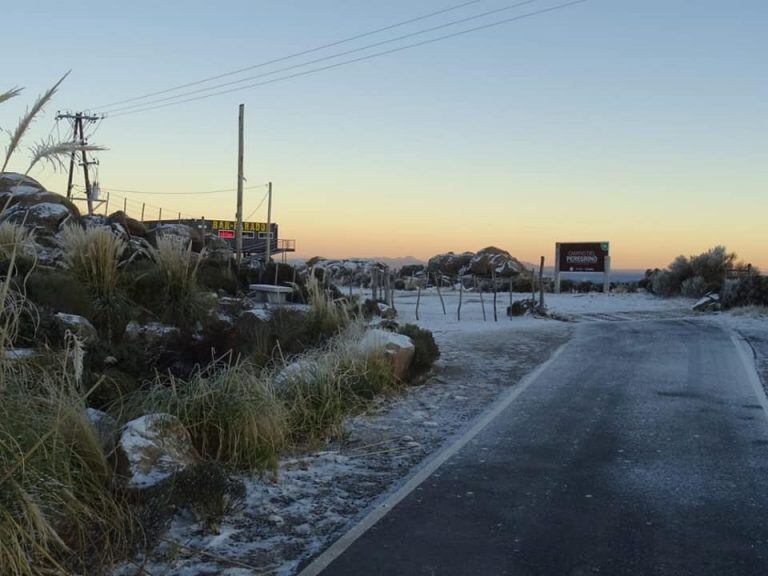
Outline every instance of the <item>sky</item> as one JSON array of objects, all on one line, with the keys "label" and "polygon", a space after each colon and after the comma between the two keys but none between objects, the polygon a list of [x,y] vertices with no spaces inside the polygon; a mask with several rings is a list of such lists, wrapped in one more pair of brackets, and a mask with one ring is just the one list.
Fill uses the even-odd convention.
[{"label": "sky", "polygon": [[[678,254],[693,254],[722,243],[748,261],[768,270],[765,228],[768,205],[768,4],[763,0],[590,0],[570,7],[369,60],[206,99],[133,114],[107,116],[90,141],[110,147],[100,155],[99,179],[103,188],[163,193],[113,192],[110,208],[120,208],[126,196],[133,216],[147,202],[146,217],[179,212],[209,218],[235,218],[235,193],[187,194],[236,187],[238,104],[246,105],[245,152],[245,215],[254,211],[264,196],[263,182],[274,182],[273,219],[280,224],[280,237],[296,239],[299,256],[428,256],[496,245],[525,261],[552,260],[556,241],[610,241],[614,269],[664,266]],[[7,130],[35,96],[71,70],[47,113],[38,120],[26,144],[56,132],[56,110],[105,110],[105,105],[272,60],[463,3],[459,0],[365,2],[346,0],[107,2],[30,0],[3,5],[1,90],[24,85],[23,96],[0,106],[0,125]],[[457,10],[345,44],[219,80],[226,83],[511,5],[515,0],[481,0]],[[520,7],[345,57],[352,58],[554,6],[566,0],[537,0]],[[53,191],[65,192],[66,174],[36,167],[31,174]],[[11,167],[24,172],[27,158],[21,153]],[[250,219],[266,221],[266,203]],[[256,82],[308,69],[297,68]]]}]

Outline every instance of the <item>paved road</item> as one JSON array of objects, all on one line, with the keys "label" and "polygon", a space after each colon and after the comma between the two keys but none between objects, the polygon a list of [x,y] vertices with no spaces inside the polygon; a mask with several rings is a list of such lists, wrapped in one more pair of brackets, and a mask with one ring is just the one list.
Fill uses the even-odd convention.
[{"label": "paved road", "polygon": [[653,575],[690,576],[768,575],[768,418],[730,335],[715,325],[678,320],[611,323],[584,325],[559,357],[497,418],[325,569],[323,576],[442,575]]}]

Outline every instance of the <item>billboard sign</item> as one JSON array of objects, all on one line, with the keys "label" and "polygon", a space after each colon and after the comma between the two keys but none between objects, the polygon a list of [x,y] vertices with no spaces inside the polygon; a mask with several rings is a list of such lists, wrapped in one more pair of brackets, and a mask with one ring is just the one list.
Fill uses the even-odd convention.
[{"label": "billboard sign", "polygon": [[559,255],[558,268],[560,272],[606,272],[606,260],[609,256],[609,242],[584,242],[582,243],[558,243]]}]

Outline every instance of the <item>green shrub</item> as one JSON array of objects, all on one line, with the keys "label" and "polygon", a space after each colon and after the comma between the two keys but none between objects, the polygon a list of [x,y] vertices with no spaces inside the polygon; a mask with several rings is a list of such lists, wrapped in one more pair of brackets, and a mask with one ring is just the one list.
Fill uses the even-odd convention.
[{"label": "green shrub", "polygon": [[407,336],[413,341],[415,348],[415,353],[411,368],[411,372],[413,376],[417,376],[429,370],[437,359],[440,357],[440,352],[433,335],[431,331],[419,327],[413,324],[407,324],[400,329],[399,333]]},{"label": "green shrub", "polygon": [[230,262],[223,263],[207,260],[202,260],[198,268],[197,273],[199,283],[202,288],[212,291],[217,291],[221,290],[233,296],[237,294],[242,287],[233,267]]},{"label": "green shrub", "polygon": [[53,311],[79,315],[91,319],[93,318],[93,303],[87,291],[76,279],[62,271],[49,268],[37,267],[29,276],[26,282],[26,292],[27,298],[39,306],[49,308]]}]

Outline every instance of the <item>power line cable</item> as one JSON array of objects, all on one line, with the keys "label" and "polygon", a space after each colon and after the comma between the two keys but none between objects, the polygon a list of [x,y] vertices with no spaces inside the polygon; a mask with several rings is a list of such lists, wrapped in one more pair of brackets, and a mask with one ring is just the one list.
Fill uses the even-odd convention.
[{"label": "power line cable", "polygon": [[[181,196],[196,195],[205,195],[236,192],[237,188],[202,191],[186,192],[168,192],[146,191],[130,189],[126,189],[109,187],[110,188],[101,188],[106,191],[112,191],[120,193],[129,193],[147,195],[161,195],[170,196],[177,195]],[[249,190],[267,187],[267,184],[262,184],[245,187],[244,190]]]},{"label": "power line cable", "polygon": [[138,101],[212,81],[239,74],[244,72],[295,58],[357,40],[410,24],[431,18],[479,3],[484,0],[471,0],[466,2],[402,21],[380,28],[350,37],[312,48],[288,55],[242,68],[188,83],[175,86],[158,91],[102,105],[94,109],[102,109],[130,102]]},{"label": "power line cable", "polygon": [[552,12],[590,1],[591,0],[574,0],[543,9],[512,17],[429,39],[356,58],[343,61],[325,66],[303,71],[273,79],[190,98],[113,114],[111,117],[116,117],[149,111],[185,103],[196,101],[227,94],[251,88],[258,87],[337,68],[354,63],[370,60],[379,57],[438,42],[513,22]]},{"label": "power line cable", "polygon": [[115,113],[165,102],[231,86],[311,65],[386,45],[454,26],[487,17],[540,1],[541,0],[524,0],[519,2],[508,5],[481,13],[406,34],[322,57],[235,80],[170,96],[136,104],[106,110],[105,113]]},{"label": "power line cable", "polygon": [[269,193],[269,191],[267,191],[259,203],[256,207],[249,215],[244,218],[245,221],[247,221],[261,208],[265,201]]}]

